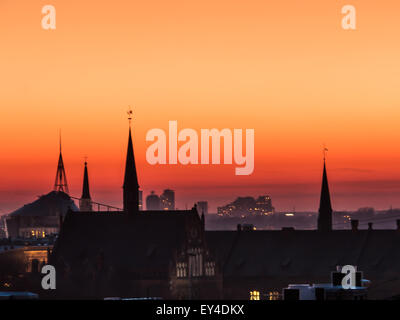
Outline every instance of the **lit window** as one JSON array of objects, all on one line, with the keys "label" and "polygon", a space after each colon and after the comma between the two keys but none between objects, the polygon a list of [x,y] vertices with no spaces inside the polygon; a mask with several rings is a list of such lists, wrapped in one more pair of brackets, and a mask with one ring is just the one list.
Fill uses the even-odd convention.
[{"label": "lit window", "polygon": [[258,291],[250,291],[250,300],[260,300],[260,292]]},{"label": "lit window", "polygon": [[272,291],[268,293],[268,296],[269,300],[279,300],[280,296],[279,292],[277,291]]}]

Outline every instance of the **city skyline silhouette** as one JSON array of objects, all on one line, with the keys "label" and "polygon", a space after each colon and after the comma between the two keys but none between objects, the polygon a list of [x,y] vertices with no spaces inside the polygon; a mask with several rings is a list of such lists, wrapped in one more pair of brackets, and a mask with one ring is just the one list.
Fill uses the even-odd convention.
[{"label": "city skyline silhouette", "polygon": [[[279,210],[317,211],[321,165],[321,144],[326,143],[330,150],[327,159],[333,204],[336,210],[352,210],[367,206],[383,209],[400,207],[400,152],[396,146],[400,134],[397,127],[399,96],[397,88],[400,50],[396,44],[398,3],[383,2],[377,15],[375,3],[354,3],[359,13],[357,30],[342,30],[340,4],[313,0],[295,4],[290,1],[261,3],[257,1],[183,3],[177,0],[166,3],[130,3],[123,0],[79,3],[57,3],[57,29],[43,30],[40,23],[42,2],[33,0],[23,4],[8,2],[1,3],[0,32],[3,43],[0,58],[0,117],[3,121],[0,127],[0,213],[6,213],[50,190],[57,153],[59,127],[63,129],[64,162],[72,195],[80,194],[83,157],[87,154],[91,169],[93,198],[121,207],[122,199],[118,191],[123,180],[122,166],[126,123],[122,115],[129,104],[135,105],[134,140],[144,193],[169,187],[176,190],[178,206],[182,208],[201,199],[208,199],[212,212],[219,205],[233,201],[235,196],[270,194]],[[145,162],[146,132],[153,128],[167,129],[169,120],[177,120],[180,126],[198,131],[202,128],[255,128],[255,170],[249,178],[232,176],[232,166],[150,166]]]}]

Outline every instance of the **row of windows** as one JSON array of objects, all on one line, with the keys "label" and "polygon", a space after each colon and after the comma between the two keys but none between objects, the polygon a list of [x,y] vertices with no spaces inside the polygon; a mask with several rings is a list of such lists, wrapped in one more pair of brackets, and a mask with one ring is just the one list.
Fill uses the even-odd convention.
[{"label": "row of windows", "polygon": [[[280,298],[280,293],[277,291],[271,291],[266,294],[266,299],[269,300],[279,300]],[[254,290],[255,291],[250,291],[250,300],[260,300],[260,291]]]},{"label": "row of windows", "polygon": [[43,238],[47,236],[48,235],[53,234],[57,232],[57,229],[55,228],[42,228],[38,229],[28,229],[20,230],[19,234],[20,234],[21,237],[26,238]]},{"label": "row of windows", "polygon": [[209,262],[203,263],[203,256],[201,248],[193,248],[188,251],[188,263],[184,262],[178,262],[176,266],[176,273],[178,278],[186,277],[188,276],[193,277],[197,277],[205,275],[208,276],[215,276],[215,262]]}]

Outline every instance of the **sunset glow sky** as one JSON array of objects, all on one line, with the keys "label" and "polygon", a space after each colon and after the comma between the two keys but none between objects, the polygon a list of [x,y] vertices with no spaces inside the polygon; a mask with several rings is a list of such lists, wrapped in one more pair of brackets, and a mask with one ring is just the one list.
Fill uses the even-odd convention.
[{"label": "sunset glow sky", "polygon": [[[159,193],[166,188],[175,189],[178,208],[191,207],[195,201],[208,200],[212,211],[239,196],[269,194],[277,210],[317,210],[322,172],[322,144],[328,146],[327,167],[334,210],[353,209],[364,206],[379,208],[400,207],[400,36],[399,1],[339,0],[206,0],[86,1],[72,0],[0,0],[0,214],[6,213],[50,191],[53,187],[58,156],[58,131],[62,130],[64,160],[71,194],[79,197],[81,192],[84,156],[88,157],[91,192],[94,201],[121,206],[123,174],[128,132],[126,113],[129,104],[134,107],[133,138],[140,184],[146,196],[152,189]],[[251,176],[234,176],[235,165],[176,165],[152,166],[146,162],[145,153],[150,143],[145,141],[146,132],[153,128],[168,129],[168,120],[177,120],[179,129],[192,128],[200,132],[200,128],[251,128],[255,130],[255,170]],[[341,7],[346,4],[353,4],[357,11],[357,30],[347,31],[341,28]],[[42,7],[48,3],[56,7],[57,30],[46,30],[41,28]]]}]

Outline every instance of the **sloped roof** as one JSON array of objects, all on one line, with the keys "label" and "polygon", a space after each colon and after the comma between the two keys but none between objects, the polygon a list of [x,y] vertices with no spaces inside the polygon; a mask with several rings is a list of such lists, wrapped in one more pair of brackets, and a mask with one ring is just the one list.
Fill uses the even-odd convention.
[{"label": "sloped roof", "polygon": [[177,249],[181,248],[184,243],[186,229],[185,225],[188,219],[199,219],[197,212],[193,210],[184,210],[180,211],[146,211],[136,214],[127,214],[123,212],[72,212],[68,213],[62,225],[58,240],[55,245],[52,256],[53,261],[64,262],[74,269],[79,269],[85,260],[93,265],[100,253],[104,258],[104,264],[116,270],[121,270],[138,274],[142,277],[153,275],[167,275],[169,264]]},{"label": "sloped roof", "polygon": [[348,230],[340,230],[324,233],[316,231],[290,230],[286,231],[220,231],[206,232],[206,237],[209,247],[213,248],[218,257],[223,257],[224,276],[249,277],[295,277],[299,276],[303,277],[328,276],[330,271],[334,271],[336,266],[349,264],[358,266],[368,279],[369,274],[372,278],[378,275],[386,278],[396,274],[400,268],[400,253],[398,249],[400,242],[400,232],[393,230],[359,230],[355,232]]},{"label": "sloped roof", "polygon": [[27,204],[11,213],[11,216],[50,216],[65,215],[69,209],[73,211],[79,211],[75,204],[73,200],[66,193],[58,191],[52,191],[45,195],[38,197],[40,198],[31,203]]}]

